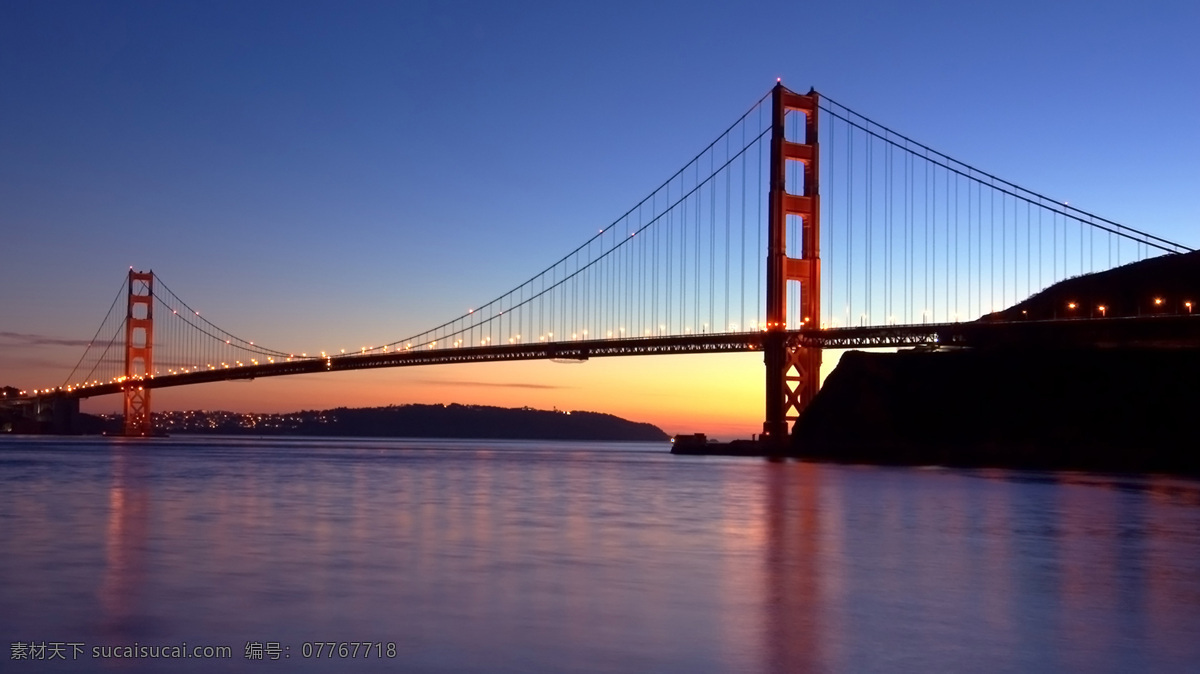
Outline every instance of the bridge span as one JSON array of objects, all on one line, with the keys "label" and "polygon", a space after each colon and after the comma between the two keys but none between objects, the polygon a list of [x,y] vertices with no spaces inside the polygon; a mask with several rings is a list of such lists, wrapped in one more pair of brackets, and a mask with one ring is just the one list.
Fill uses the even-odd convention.
[{"label": "bridge span", "polygon": [[[906,348],[1019,348],[1036,349],[1136,347],[1173,348],[1200,348],[1200,314],[1092,319],[1067,319],[994,322],[984,321],[786,331],[788,344],[794,347],[825,349]],[[734,333],[477,346],[445,348],[410,349],[388,352],[353,353],[322,357],[305,357],[249,366],[217,367],[194,372],[135,378],[136,385],[148,389],[279,376],[415,366],[533,360],[588,360],[594,358],[660,355],[731,353],[763,350],[769,333],[765,331]],[[124,381],[59,389],[46,393],[81,398],[120,393],[130,384]]]}]

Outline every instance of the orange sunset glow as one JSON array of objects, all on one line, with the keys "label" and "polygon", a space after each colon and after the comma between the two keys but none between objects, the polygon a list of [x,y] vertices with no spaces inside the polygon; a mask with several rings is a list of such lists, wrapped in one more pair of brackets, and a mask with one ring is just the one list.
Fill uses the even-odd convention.
[{"label": "orange sunset glow", "polygon": [[[542,361],[429,366],[267,378],[250,381],[235,381],[154,390],[154,408],[161,411],[196,409],[273,413],[340,407],[368,407],[409,404],[466,404],[543,409],[596,411],[656,425],[669,434],[701,432],[717,438],[747,438],[762,431],[764,398],[762,353],[616,357],[565,363]],[[82,401],[82,411],[94,413],[120,412],[120,396],[103,396]],[[822,364],[822,380],[835,366],[842,351],[826,351]]]},{"label": "orange sunset glow", "polygon": [[[431,366],[292,376],[154,390],[155,410],[214,409],[270,413],[323,408],[452,403],[545,409],[597,411],[656,425],[668,433],[704,432],[717,437],[746,437],[761,432],[763,410],[762,353],[618,357],[566,363],[540,361]],[[119,412],[121,400],[117,395],[84,400],[81,408],[88,412]]]}]

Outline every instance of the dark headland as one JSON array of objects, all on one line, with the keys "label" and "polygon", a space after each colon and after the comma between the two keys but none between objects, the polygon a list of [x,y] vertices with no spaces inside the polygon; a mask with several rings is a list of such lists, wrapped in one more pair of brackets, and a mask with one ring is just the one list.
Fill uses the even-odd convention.
[{"label": "dark headland", "polygon": [[793,436],[792,454],[804,458],[883,464],[974,466],[1138,472],[1200,473],[1200,350],[1114,349],[908,351],[895,353],[847,352],[797,424]]},{"label": "dark headland", "polygon": [[[1008,348],[915,350],[887,353],[847,352],[796,424],[790,455],[804,458],[883,464],[970,466],[1200,474],[1200,349],[1166,345],[1048,348],[1026,346]],[[1200,252],[1160,257],[1061,282],[1019,304],[979,320],[1032,320],[1053,318],[1176,315],[1200,309],[1191,302],[1200,302]]]}]

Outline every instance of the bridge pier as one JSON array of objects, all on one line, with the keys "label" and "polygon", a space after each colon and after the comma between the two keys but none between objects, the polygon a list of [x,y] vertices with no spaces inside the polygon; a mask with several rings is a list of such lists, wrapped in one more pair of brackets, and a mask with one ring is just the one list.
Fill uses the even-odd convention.
[{"label": "bridge pier", "polygon": [[816,394],[818,390],[822,353],[820,348],[798,346],[795,333],[768,334],[764,350],[764,358],[766,369],[766,417],[763,434],[766,441],[778,445],[786,444],[793,425],[803,410]]}]

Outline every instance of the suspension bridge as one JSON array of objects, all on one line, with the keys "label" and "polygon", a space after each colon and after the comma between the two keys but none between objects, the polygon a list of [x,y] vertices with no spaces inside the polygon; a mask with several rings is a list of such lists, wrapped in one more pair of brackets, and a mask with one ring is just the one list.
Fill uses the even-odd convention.
[{"label": "suspension bridge", "polygon": [[832,348],[989,344],[1015,340],[1035,344],[1059,339],[1120,341],[1161,334],[1200,334],[1200,321],[1191,321],[1192,297],[1156,297],[1158,312],[1131,306],[1063,307],[1061,312],[1006,318],[999,311],[1060,281],[1156,256],[1191,252],[1185,246],[1059,202],[945,155],[819,94],[792,92],[779,83],[651,193],[574,249],[518,286],[425,331],[346,353],[281,350],[241,338],[198,314],[154,273],[130,269],[99,328],[65,382],[20,393],[22,400],[122,394],[126,435],[151,435],[151,390],[225,380],[390,367],[539,359],[586,359],[611,356],[762,351],[765,365],[764,441],[784,442],[795,419],[817,392],[822,350]]}]

